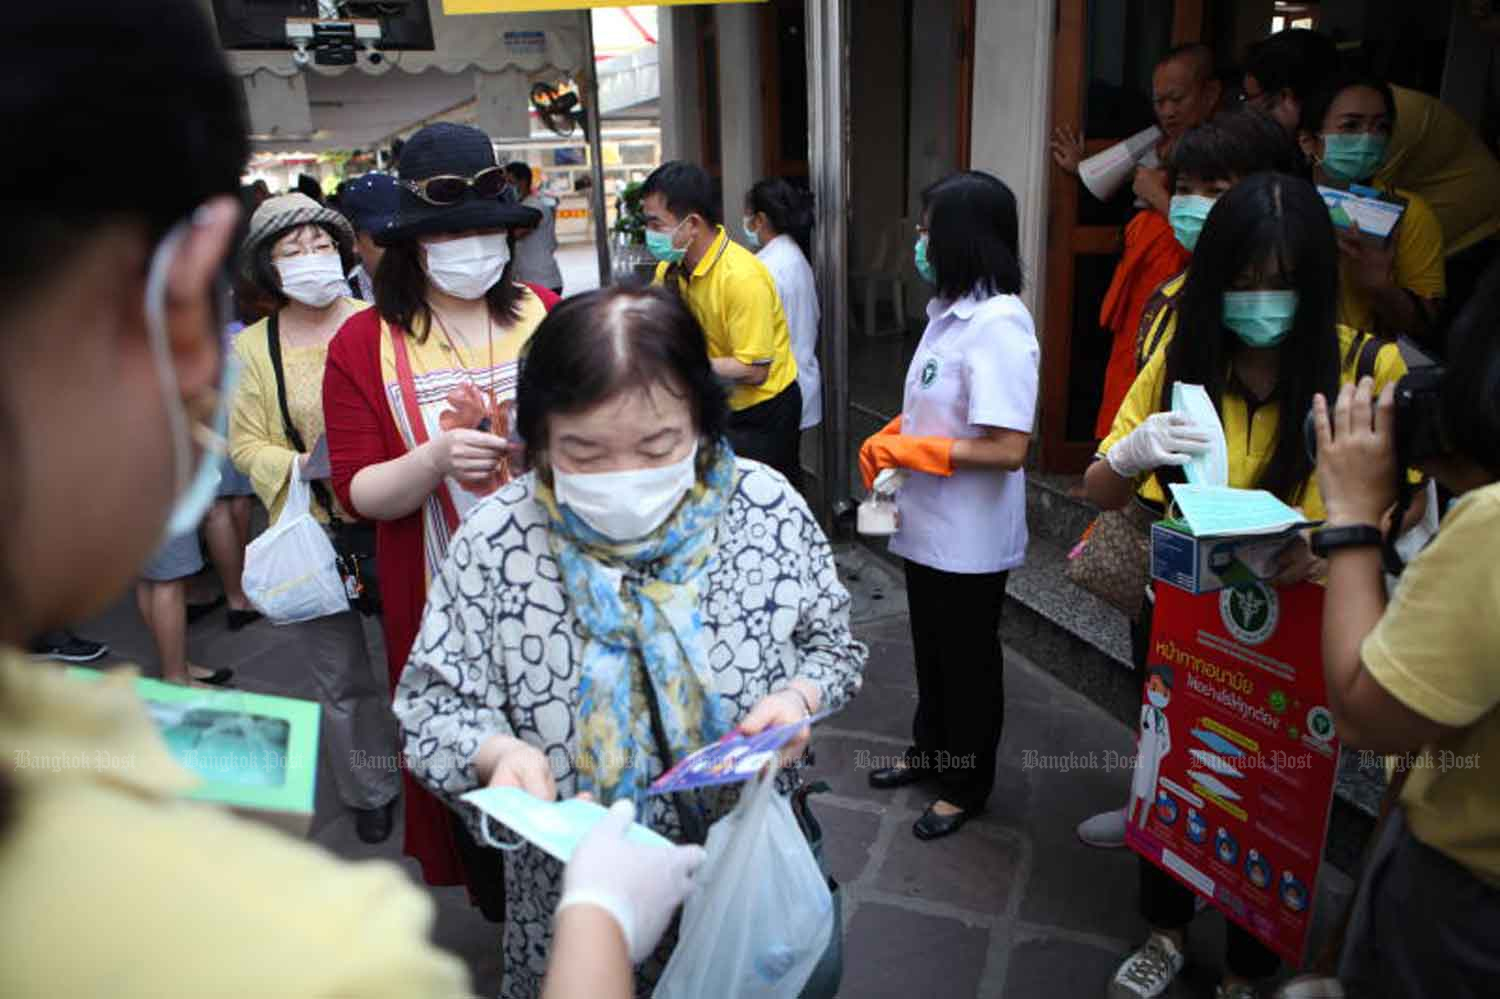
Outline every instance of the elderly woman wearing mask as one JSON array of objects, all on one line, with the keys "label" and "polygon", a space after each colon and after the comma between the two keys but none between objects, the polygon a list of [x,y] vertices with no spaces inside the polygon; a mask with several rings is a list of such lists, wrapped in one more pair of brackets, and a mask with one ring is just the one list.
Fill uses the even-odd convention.
[{"label": "elderly woman wearing mask", "polygon": [[[673,839],[695,838],[732,804],[732,795],[645,796],[647,785],[675,760],[737,727],[751,733],[841,707],[859,690],[866,651],[848,630],[849,600],[820,527],[795,489],[760,463],[736,458],[723,435],[728,418],[724,390],[713,375],[701,330],[677,298],[659,290],[610,289],[569,299],[547,318],[529,346],[517,396],[520,435],[528,442],[536,468],[477,505],[457,533],[440,573],[433,579],[421,630],[394,700],[413,774],[476,823],[461,795],[480,786],[513,785],[545,799],[588,792],[604,803],[632,799],[643,823]],[[558,896],[561,866],[528,845],[506,853],[505,997],[534,996],[542,975],[551,913]],[[642,988],[661,973],[661,951],[641,971]]]},{"label": "elderly woman wearing mask", "polygon": [[[393,222],[373,235],[385,249],[376,273],[376,306],[349,319],[330,348],[324,393],[334,491],[343,507],[377,523],[377,553],[388,668],[393,689],[416,634],[429,580],[437,574],[462,515],[510,478],[508,431],[519,353],[556,297],[511,279],[512,229],[537,225],[539,213],[515,203],[487,136],[473,127],[442,123],[424,127],[405,144],[399,166],[399,201]],[[478,849],[447,809],[408,779],[405,803],[405,852],[419,860],[429,885],[466,884],[489,918],[500,918],[499,861]]]},{"label": "elderly woman wearing mask", "polygon": [[[350,297],[345,275],[353,260],[353,232],[344,217],[297,193],[267,199],[254,211],[241,251],[241,266],[249,280],[277,306],[271,314],[238,334],[234,349],[243,371],[228,425],[231,457],[248,478],[273,519],[280,515],[292,475],[311,481],[315,498],[310,513],[331,532],[369,531],[328,490],[322,388],[329,344],[343,323],[366,306]],[[394,770],[355,765],[356,758],[394,756],[391,717],[372,665],[360,616],[353,610],[287,626],[314,682],[323,710],[323,741],[342,803],[355,811],[357,833],[364,842],[381,842],[389,836],[400,781]]]}]

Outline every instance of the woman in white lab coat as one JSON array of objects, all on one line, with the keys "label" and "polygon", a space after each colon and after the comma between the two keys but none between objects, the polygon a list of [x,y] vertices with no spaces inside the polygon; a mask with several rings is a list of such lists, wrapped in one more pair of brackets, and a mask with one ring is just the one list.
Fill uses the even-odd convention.
[{"label": "woman in white lab coat", "polygon": [[813,273],[807,254],[813,221],[813,196],[776,177],[757,182],[746,195],[743,224],[745,235],[772,276],[783,305],[798,370],[797,380],[804,400],[800,428],[804,431],[819,424],[822,416],[821,373],[817,353],[820,311]]}]

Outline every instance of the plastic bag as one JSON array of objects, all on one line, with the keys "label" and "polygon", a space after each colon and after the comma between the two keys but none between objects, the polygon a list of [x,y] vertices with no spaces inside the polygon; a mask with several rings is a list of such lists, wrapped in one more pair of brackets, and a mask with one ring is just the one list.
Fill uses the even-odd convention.
[{"label": "plastic bag", "polygon": [[710,828],[706,844],[707,857],[694,878],[700,885],[685,902],[678,942],[653,995],[657,999],[797,999],[834,933],[832,894],[786,799],[775,790],[774,768],[746,786],[737,808]]},{"label": "plastic bag", "polygon": [[275,624],[295,623],[350,610],[350,605],[337,565],[337,555],[321,524],[310,514],[311,485],[300,477],[294,459],[286,502],[275,524],[247,546],[242,581],[243,590],[254,607]]}]

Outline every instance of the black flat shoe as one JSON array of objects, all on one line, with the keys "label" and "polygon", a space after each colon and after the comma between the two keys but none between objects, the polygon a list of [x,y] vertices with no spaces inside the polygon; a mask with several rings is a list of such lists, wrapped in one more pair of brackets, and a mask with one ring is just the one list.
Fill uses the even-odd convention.
[{"label": "black flat shoe", "polygon": [[200,683],[216,686],[224,686],[233,678],[234,670],[229,668],[220,668],[205,676],[194,676],[190,675],[192,679]]},{"label": "black flat shoe", "polygon": [[211,614],[226,603],[226,598],[222,595],[211,601],[203,603],[188,603],[186,611],[187,622],[191,624]]},{"label": "black flat shoe", "polygon": [[938,839],[956,833],[974,813],[970,811],[962,811],[946,816],[937,814],[930,804],[924,813],[913,825],[913,833],[919,839],[925,841]]},{"label": "black flat shoe", "polygon": [[871,772],[868,777],[868,783],[873,789],[886,790],[895,789],[917,783],[926,778],[926,772],[919,768],[907,766],[877,769]]},{"label": "black flat shoe", "polygon": [[232,632],[236,632],[262,618],[262,614],[254,610],[242,610],[230,609],[227,613],[228,629]]},{"label": "black flat shoe", "polygon": [[355,809],[356,833],[361,841],[367,844],[377,844],[386,840],[392,832],[395,800],[386,805],[371,809]]}]

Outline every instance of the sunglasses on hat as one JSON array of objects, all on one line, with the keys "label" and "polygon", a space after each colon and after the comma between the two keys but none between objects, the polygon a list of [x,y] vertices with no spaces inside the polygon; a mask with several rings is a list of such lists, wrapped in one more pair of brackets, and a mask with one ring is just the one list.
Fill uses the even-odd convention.
[{"label": "sunglasses on hat", "polygon": [[498,165],[481,171],[471,177],[456,175],[439,175],[419,180],[403,180],[401,185],[429,204],[437,206],[448,206],[461,201],[468,190],[472,189],[476,197],[486,200],[499,197],[509,185],[504,169]]}]

